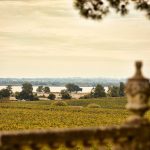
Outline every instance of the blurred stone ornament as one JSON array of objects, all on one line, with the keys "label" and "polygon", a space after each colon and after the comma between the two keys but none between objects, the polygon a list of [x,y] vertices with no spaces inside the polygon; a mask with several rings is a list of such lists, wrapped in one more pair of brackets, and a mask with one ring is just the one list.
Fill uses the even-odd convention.
[{"label": "blurred stone ornament", "polygon": [[148,100],[149,102],[150,90],[150,85],[149,80],[142,75],[142,71],[141,70],[142,66],[142,62],[136,62],[136,72],[133,78],[129,79],[126,86],[126,93],[128,101],[128,104],[126,106],[127,109],[134,113],[134,115],[129,119],[133,120],[137,120],[135,121],[142,119],[145,112],[149,109]]}]

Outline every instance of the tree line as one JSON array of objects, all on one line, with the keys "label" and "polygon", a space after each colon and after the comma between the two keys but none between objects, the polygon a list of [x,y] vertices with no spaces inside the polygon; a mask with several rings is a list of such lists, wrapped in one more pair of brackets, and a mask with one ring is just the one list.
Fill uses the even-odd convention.
[{"label": "tree line", "polygon": [[101,84],[97,84],[97,85],[96,87],[92,89],[90,93],[80,98],[88,99],[89,98],[93,98],[108,97],[124,97],[125,95],[125,84],[122,82],[121,81],[119,86],[110,86],[108,87],[108,91],[105,91],[105,89]]},{"label": "tree line", "polygon": [[[50,91],[50,88],[46,86],[38,86],[37,90],[36,88],[36,93],[33,92],[33,87],[31,83],[27,82],[22,84],[22,88],[21,92],[17,92],[13,93],[11,84],[10,86],[9,84],[5,89],[0,90],[0,99],[6,99],[10,97],[10,96],[14,96],[16,99],[21,100],[28,100],[30,101],[35,100],[39,100],[39,95],[38,97],[37,93],[48,94],[48,99],[53,100],[56,98],[56,95]],[[123,82],[122,83],[121,81],[119,86],[110,86],[108,87],[108,91],[106,92],[104,87],[100,84],[97,84],[95,88],[92,89],[90,93],[85,95],[79,98],[87,99],[90,98],[110,97],[124,97],[125,95],[125,94],[124,90],[125,86]],[[62,90],[61,91],[60,93],[61,99],[71,99],[71,93],[77,93],[82,91],[82,87],[81,89],[78,85],[71,83],[65,85],[66,89]]]}]

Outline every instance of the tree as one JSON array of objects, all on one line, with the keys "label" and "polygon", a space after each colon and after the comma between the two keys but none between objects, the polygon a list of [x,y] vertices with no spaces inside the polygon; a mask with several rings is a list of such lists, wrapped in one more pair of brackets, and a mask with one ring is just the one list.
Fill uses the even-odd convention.
[{"label": "tree", "polygon": [[39,87],[35,90],[38,92],[43,92],[43,86],[37,86]]},{"label": "tree", "polygon": [[70,93],[72,92],[76,92],[77,94],[78,91],[82,91],[82,88],[81,88],[77,85],[70,83],[69,84],[65,84],[67,85],[65,86]]},{"label": "tree", "polygon": [[50,93],[50,88],[48,87],[44,87],[43,89],[44,93]]},{"label": "tree", "polygon": [[124,97],[125,95],[125,91],[124,93],[125,87],[125,86],[123,82],[120,82],[119,91],[119,95],[120,97]]},{"label": "tree", "polygon": [[22,86],[22,91],[29,93],[32,93],[33,91],[33,87],[31,83],[27,82],[25,83],[23,83]]},{"label": "tree", "polygon": [[93,90],[92,88],[91,95],[91,96],[95,98],[102,97],[106,97],[106,95],[105,90],[103,86],[99,84],[97,84],[97,85]]},{"label": "tree", "polygon": [[27,100],[32,100],[37,99],[37,97],[33,95],[33,88],[31,83],[25,82],[27,83],[23,83],[22,87],[22,91],[19,93],[17,93],[16,98],[17,99],[24,100],[22,99]]},{"label": "tree", "polygon": [[67,90],[61,90],[61,94],[60,92],[61,96],[61,99],[71,99],[71,96]]},{"label": "tree", "polygon": [[13,93],[12,88],[11,84],[10,86],[9,84],[6,88],[8,91],[9,89],[10,94],[12,94]]},{"label": "tree", "polygon": [[7,89],[4,89],[0,90],[0,99],[7,98],[11,97],[10,96],[10,91]]},{"label": "tree", "polygon": [[147,17],[150,19],[150,5],[149,0],[106,0],[108,1],[100,0],[75,0],[75,4],[74,2],[76,8],[79,9],[81,15],[87,18],[96,19],[101,19],[105,16],[111,12],[112,12],[111,9],[114,9],[115,11],[123,16],[128,14],[130,6],[129,8],[128,5],[132,3],[134,4],[136,9],[145,12]]},{"label": "tree", "polygon": [[55,100],[56,96],[54,95],[56,94],[50,93],[48,97],[48,99],[53,100]]},{"label": "tree", "polygon": [[25,100],[33,100],[34,98],[33,93],[29,93],[26,91],[21,91],[17,97],[16,98],[16,99]]},{"label": "tree", "polygon": [[108,96],[111,97],[118,97],[119,95],[119,87],[115,86],[110,86],[108,89]]}]

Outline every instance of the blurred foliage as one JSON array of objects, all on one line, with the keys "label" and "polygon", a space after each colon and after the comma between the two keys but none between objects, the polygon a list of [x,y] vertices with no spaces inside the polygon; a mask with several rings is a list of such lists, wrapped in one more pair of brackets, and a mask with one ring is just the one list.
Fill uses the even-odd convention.
[{"label": "blurred foliage", "polygon": [[116,12],[122,15],[122,16],[127,15],[129,11],[129,7],[128,7],[132,2],[134,5],[135,9],[140,10],[145,12],[146,16],[150,19],[150,0],[75,0],[74,4],[76,8],[80,10],[80,14],[85,17],[88,18],[94,19],[96,20],[101,19],[107,15],[107,14],[111,12],[110,10],[112,9]]}]

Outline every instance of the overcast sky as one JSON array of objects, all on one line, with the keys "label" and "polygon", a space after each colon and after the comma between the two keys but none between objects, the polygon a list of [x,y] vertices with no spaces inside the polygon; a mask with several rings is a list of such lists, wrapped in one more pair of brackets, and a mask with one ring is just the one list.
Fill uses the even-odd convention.
[{"label": "overcast sky", "polygon": [[150,77],[150,21],[145,18],[141,13],[132,12],[128,17],[122,18],[117,15],[110,15],[101,21],[89,21],[79,16],[78,11],[73,8],[72,0],[0,0],[0,77],[113,77],[117,78],[128,77],[132,75],[134,71],[133,62],[136,60],[143,60],[144,64],[144,72],[146,76]]}]

